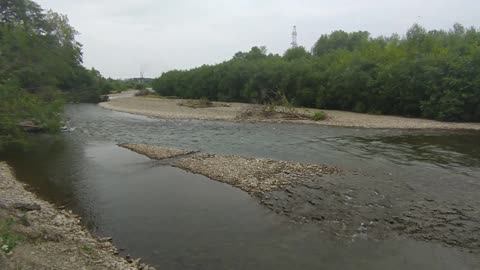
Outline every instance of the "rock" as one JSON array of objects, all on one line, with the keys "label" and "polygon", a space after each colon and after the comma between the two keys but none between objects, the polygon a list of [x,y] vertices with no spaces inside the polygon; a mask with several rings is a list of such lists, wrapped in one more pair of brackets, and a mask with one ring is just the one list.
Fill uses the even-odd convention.
[{"label": "rock", "polygon": [[58,226],[60,226],[64,224],[64,217],[62,215],[58,215],[53,219],[53,223]]},{"label": "rock", "polygon": [[59,242],[64,238],[63,235],[58,232],[48,231],[46,231],[44,230],[43,238],[48,241],[57,242]]},{"label": "rock", "polygon": [[103,95],[101,96],[100,97],[100,102],[108,102],[110,99],[111,98],[107,95]]},{"label": "rock", "polygon": [[113,238],[111,237],[105,237],[101,238],[98,238],[99,242],[103,242],[101,243],[106,242],[112,242],[113,240]]},{"label": "rock", "polygon": [[25,211],[37,211],[41,210],[41,206],[39,204],[33,203],[14,203],[12,206],[13,208]]},{"label": "rock", "polygon": [[43,234],[38,230],[34,228],[30,227],[20,226],[15,226],[13,229],[13,231],[26,237],[32,240],[36,240],[41,238]]},{"label": "rock", "polygon": [[0,209],[8,209],[8,206],[5,202],[1,201],[0,202]]},{"label": "rock", "polygon": [[312,216],[311,219],[315,221],[321,221],[325,220],[325,217],[323,216]]},{"label": "rock", "polygon": [[30,227],[32,225],[29,220],[26,214],[21,213],[20,215],[20,213],[16,215],[18,219],[18,222],[22,225],[26,227]]},{"label": "rock", "polygon": [[9,269],[8,262],[6,257],[3,252],[0,251],[0,269]]}]

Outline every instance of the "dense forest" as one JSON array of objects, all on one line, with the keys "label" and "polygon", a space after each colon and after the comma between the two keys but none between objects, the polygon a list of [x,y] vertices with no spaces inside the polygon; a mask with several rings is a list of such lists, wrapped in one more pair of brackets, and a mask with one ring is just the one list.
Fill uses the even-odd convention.
[{"label": "dense forest", "polygon": [[268,54],[265,47],[254,47],[248,52],[238,52],[228,61],[215,65],[206,65],[186,71],[176,70],[165,73],[153,81],[153,87],[160,95],[187,98],[207,98],[211,100],[263,103],[268,103],[279,96],[285,95],[294,105],[316,108],[342,110],[366,113],[411,116],[451,121],[480,121],[480,32],[474,28],[467,28],[457,23],[450,31],[438,30],[428,31],[419,25],[415,25],[409,29],[405,36],[393,35],[389,37],[371,37],[368,32],[352,32],[336,31],[328,35],[322,35],[310,51],[302,47],[292,48],[286,51],[283,56]]},{"label": "dense forest", "polygon": [[27,0],[1,0],[0,5],[0,146],[16,141],[21,140],[25,130],[20,126],[22,122],[40,126],[44,129],[52,131],[58,130],[61,122],[61,113],[64,101],[73,102],[97,102],[101,95],[123,87],[122,82],[103,78],[99,72],[93,69],[89,70],[82,66],[82,57],[81,44],[75,40],[76,30],[70,25],[66,16],[50,11],[46,11],[33,1]]}]

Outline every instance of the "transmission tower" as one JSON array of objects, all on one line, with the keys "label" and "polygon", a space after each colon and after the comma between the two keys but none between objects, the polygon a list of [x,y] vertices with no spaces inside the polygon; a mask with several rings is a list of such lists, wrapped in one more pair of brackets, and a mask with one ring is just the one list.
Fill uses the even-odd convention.
[{"label": "transmission tower", "polygon": [[296,26],[293,27],[292,38],[292,44],[291,42],[292,48],[296,48],[298,47],[297,38],[297,33]]}]

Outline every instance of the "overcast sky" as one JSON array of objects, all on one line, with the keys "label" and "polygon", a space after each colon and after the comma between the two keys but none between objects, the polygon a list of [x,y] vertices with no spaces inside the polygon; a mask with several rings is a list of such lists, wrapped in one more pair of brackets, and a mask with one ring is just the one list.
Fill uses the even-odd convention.
[{"label": "overcast sky", "polygon": [[238,51],[247,51],[253,46],[266,46],[269,52],[282,54],[290,45],[293,24],[297,26],[299,44],[310,49],[321,34],[340,29],[348,31],[367,30],[375,36],[395,33],[404,34],[413,23],[417,22],[429,29],[449,29],[456,21],[468,26],[480,27],[480,1],[476,0],[359,0],[355,1],[337,0],[201,0],[36,0],[44,8],[68,15],[70,22],[80,33],[78,39],[84,46],[84,63],[86,67],[96,67],[104,76],[118,78],[138,77],[142,69],[147,77],[158,77],[162,72],[174,69],[184,69],[206,64],[213,64],[229,59]]}]

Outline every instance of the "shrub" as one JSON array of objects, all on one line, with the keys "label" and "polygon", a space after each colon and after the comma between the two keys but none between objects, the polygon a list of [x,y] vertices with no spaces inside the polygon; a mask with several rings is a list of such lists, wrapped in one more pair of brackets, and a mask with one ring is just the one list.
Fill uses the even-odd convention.
[{"label": "shrub", "polygon": [[326,113],[322,111],[317,111],[319,112],[314,112],[316,113],[312,116],[312,120],[317,121],[325,120],[327,117]]},{"label": "shrub", "polygon": [[194,109],[199,108],[203,108],[214,107],[214,104],[206,98],[202,98],[198,100],[185,100],[178,103],[179,106],[184,106],[194,108]]},{"label": "shrub", "polygon": [[11,219],[6,219],[8,220],[0,220],[0,248],[3,252],[7,253],[13,250],[18,243],[23,240],[23,237],[17,234],[16,234],[12,231],[12,227],[14,223],[15,222]]},{"label": "shrub", "polygon": [[147,86],[145,84],[141,83],[137,83],[134,85],[134,89],[139,90],[143,90],[147,88]]}]

